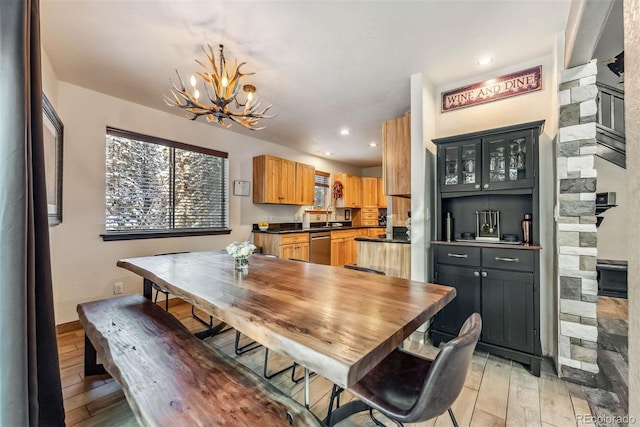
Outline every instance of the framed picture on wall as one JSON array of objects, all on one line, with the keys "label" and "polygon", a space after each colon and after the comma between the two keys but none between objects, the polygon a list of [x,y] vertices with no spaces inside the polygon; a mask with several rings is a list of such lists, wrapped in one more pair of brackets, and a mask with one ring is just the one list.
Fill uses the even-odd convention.
[{"label": "framed picture on wall", "polygon": [[43,94],[43,138],[45,167],[46,189],[49,225],[56,225],[62,223],[62,177],[63,143],[63,125],[60,119],[47,97]]},{"label": "framed picture on wall", "polygon": [[344,213],[344,217],[345,221],[347,221],[351,219],[351,210],[349,209],[345,209]]}]

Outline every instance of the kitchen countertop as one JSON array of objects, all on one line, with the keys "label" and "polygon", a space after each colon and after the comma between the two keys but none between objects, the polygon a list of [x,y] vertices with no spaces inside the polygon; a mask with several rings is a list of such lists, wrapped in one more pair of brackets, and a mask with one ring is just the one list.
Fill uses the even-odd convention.
[{"label": "kitchen countertop", "polygon": [[360,229],[364,228],[368,229],[385,228],[381,226],[330,226],[328,227],[313,227],[309,229],[299,229],[277,230],[268,230],[264,231],[258,230],[251,230],[255,233],[276,234],[283,234],[298,233],[309,232],[311,233],[329,231],[347,230],[356,229]]},{"label": "kitchen countertop", "polygon": [[456,241],[432,241],[431,244],[436,245],[473,246],[509,249],[532,250],[540,250],[543,248],[538,245],[528,245],[526,246],[521,243],[507,243],[485,242],[477,241],[473,240],[463,241],[460,240]]},{"label": "kitchen countertop", "polygon": [[358,241],[372,242],[381,243],[392,243],[407,244],[411,244],[410,240],[405,239],[383,238],[358,237],[356,237],[355,240]]}]

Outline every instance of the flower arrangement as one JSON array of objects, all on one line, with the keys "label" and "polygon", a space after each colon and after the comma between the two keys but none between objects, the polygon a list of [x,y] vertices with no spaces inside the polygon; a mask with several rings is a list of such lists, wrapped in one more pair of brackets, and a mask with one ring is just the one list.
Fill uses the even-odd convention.
[{"label": "flower arrangement", "polygon": [[227,252],[234,258],[243,257],[247,257],[253,253],[257,248],[257,247],[248,241],[245,241],[240,243],[234,242],[230,244],[226,247]]},{"label": "flower arrangement", "polygon": [[235,264],[236,269],[248,269],[248,257],[258,248],[248,241],[245,241],[240,243],[236,242],[231,243],[226,247],[226,251],[234,258]]}]

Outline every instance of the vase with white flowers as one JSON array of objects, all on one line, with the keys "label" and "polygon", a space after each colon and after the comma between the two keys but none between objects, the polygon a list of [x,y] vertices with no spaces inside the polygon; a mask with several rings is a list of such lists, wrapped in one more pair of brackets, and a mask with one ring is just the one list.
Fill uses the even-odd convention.
[{"label": "vase with white flowers", "polygon": [[227,252],[234,258],[235,266],[235,270],[247,270],[249,265],[249,256],[258,248],[254,245],[248,241],[245,241],[240,243],[236,242],[232,243],[226,247]]}]

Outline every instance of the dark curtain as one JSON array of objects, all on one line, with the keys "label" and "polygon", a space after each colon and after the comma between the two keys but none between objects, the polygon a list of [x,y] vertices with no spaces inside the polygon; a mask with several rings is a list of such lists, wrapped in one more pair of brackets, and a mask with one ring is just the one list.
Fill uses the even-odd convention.
[{"label": "dark curtain", "polygon": [[42,98],[40,55],[39,0],[1,0],[0,6],[0,109],[0,268],[0,426],[65,426],[55,329],[49,245],[48,220],[44,168]]}]

